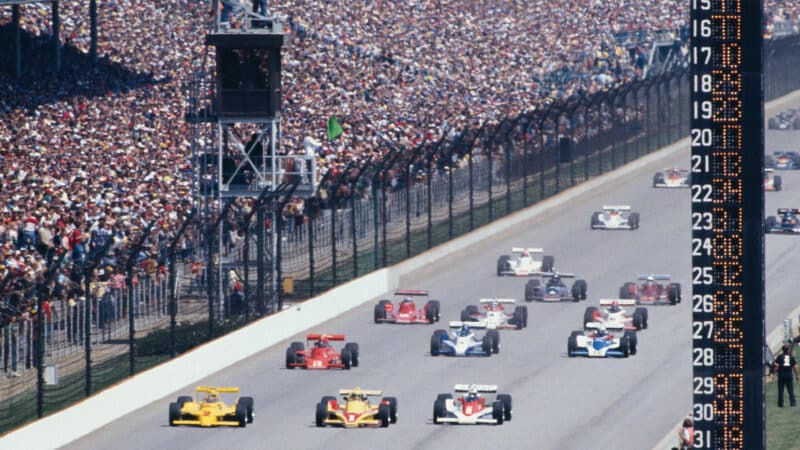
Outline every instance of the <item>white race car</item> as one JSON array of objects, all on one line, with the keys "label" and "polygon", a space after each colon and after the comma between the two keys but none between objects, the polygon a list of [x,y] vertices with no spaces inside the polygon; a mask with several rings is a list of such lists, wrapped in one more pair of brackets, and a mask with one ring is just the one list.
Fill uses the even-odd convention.
[{"label": "white race car", "polygon": [[450,356],[490,356],[494,353],[499,353],[500,343],[500,339],[499,332],[495,330],[488,330],[482,338],[477,337],[469,324],[458,322],[451,322],[449,326],[459,329],[450,334],[443,330],[435,330],[431,338],[430,351],[432,356],[437,356],[441,355]]},{"label": "white race car", "polygon": [[609,229],[634,230],[639,228],[640,217],[638,212],[631,212],[631,207],[627,205],[604,205],[602,211],[597,211],[592,214],[590,224],[591,229]]},{"label": "white race car", "polygon": [[578,356],[597,357],[626,357],[636,354],[637,348],[636,332],[629,330],[624,332],[623,337],[617,337],[607,332],[602,325],[592,331],[586,333],[583,330],[573,331],[568,339],[568,357]]},{"label": "white race car", "polygon": [[455,399],[451,394],[439,394],[434,404],[433,413],[433,424],[440,424],[448,423],[457,424],[488,424],[499,425],[506,421],[510,421],[512,417],[512,399],[510,394],[498,394],[493,401],[486,399],[481,393],[496,393],[499,388],[495,385],[456,384],[454,388],[455,392],[466,394]]},{"label": "white race car", "polygon": [[622,306],[633,307],[637,305],[635,299],[600,299],[600,308],[593,306],[587,307],[584,314],[584,329],[586,330],[603,326],[609,330],[639,330],[648,328],[648,312],[646,307],[636,307],[632,313]]},{"label": "white race car", "polygon": [[478,307],[474,305],[468,305],[461,313],[461,322],[469,325],[474,328],[486,328],[491,330],[498,329],[521,329],[527,326],[527,306],[516,306],[512,314],[506,313],[503,304],[514,304],[516,300],[508,298],[484,298],[479,300],[480,304],[483,306],[484,312],[480,312]]},{"label": "white race car", "polygon": [[508,255],[500,256],[497,263],[497,276],[530,276],[538,274],[540,272],[549,272],[553,269],[554,260],[553,256],[543,255],[543,248],[529,248],[515,247],[511,249],[512,254],[518,255],[515,259]]},{"label": "white race car", "polygon": [[690,184],[690,173],[688,169],[676,168],[667,168],[653,175],[653,188],[688,188]]}]

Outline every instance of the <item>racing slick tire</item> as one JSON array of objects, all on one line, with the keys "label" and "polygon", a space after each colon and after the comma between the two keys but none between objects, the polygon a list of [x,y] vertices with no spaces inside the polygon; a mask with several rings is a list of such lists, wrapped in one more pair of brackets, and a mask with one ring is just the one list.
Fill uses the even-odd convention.
[{"label": "racing slick tire", "polygon": [[537,295],[537,291],[540,291],[541,287],[541,280],[537,279],[530,279],[525,286],[525,301],[530,302],[536,299]]},{"label": "racing slick tire", "polygon": [[325,420],[328,415],[328,402],[321,402],[316,405],[315,423],[317,427],[325,427]]},{"label": "racing slick tire", "polygon": [[766,155],[764,159],[764,167],[767,168],[774,168],[775,166],[775,161],[772,155]]},{"label": "racing slick tire", "polygon": [[297,359],[296,351],[290,347],[286,351],[286,363],[285,365],[286,369],[292,370],[295,369],[294,363],[295,364],[298,362]]},{"label": "racing slick tire", "polygon": [[485,334],[491,338],[491,344],[492,352],[496,354],[499,353],[500,345],[500,333],[496,330],[488,330]]},{"label": "racing slick tire", "polygon": [[393,424],[397,422],[397,399],[394,397],[385,397],[381,400],[389,405],[390,421]]},{"label": "racing slick tire", "polygon": [[438,425],[438,419],[441,418],[446,417],[446,405],[445,400],[440,397],[445,394],[439,394],[439,398],[434,402],[433,411],[433,423]]},{"label": "racing slick tire", "polygon": [[778,226],[778,222],[776,217],[774,216],[768,216],[765,221],[764,226],[764,230],[765,234],[772,232],[770,231],[772,230]]},{"label": "racing slick tire", "polygon": [[620,349],[622,352],[624,357],[626,358],[630,356],[630,341],[628,337],[626,336],[622,336],[624,337],[620,339]]},{"label": "racing slick tire", "polygon": [[169,426],[173,427],[177,425],[173,421],[180,420],[181,416],[181,411],[182,405],[178,403],[169,403],[169,413],[168,420]]},{"label": "racing slick tire", "polygon": [[627,339],[629,343],[629,351],[631,355],[635,355],[637,353],[638,341],[637,337],[636,332],[631,330],[626,330],[623,336],[623,339]]},{"label": "racing slick tire", "polygon": [[598,212],[594,212],[591,217],[590,222],[590,229],[594,230],[595,228],[596,230],[596,226],[600,224],[599,215],[601,214]]},{"label": "racing slick tire", "polygon": [[378,304],[374,307],[374,317],[375,323],[381,324],[385,320],[387,316],[385,308],[385,305],[390,303],[390,300],[380,300]]},{"label": "racing slick tire", "polygon": [[547,255],[543,256],[541,268],[542,272],[552,272],[554,265],[554,257],[550,255]]},{"label": "racing slick tire", "polygon": [[523,310],[519,306],[514,309],[511,320],[509,322],[515,325],[516,329],[520,330],[525,327],[525,319]]},{"label": "racing slick tire", "polygon": [[670,304],[674,305],[681,302],[681,291],[679,283],[673,283],[668,286],[668,299]]},{"label": "racing slick tire", "polygon": [[251,397],[240,397],[237,404],[245,406],[246,411],[246,415],[247,423],[253,423],[254,417],[254,399]]},{"label": "racing slick tire", "polygon": [[643,317],[640,311],[639,312],[638,310],[633,313],[632,318],[632,322],[633,326],[637,331],[643,329],[644,325],[643,326],[644,321]]},{"label": "racing slick tire", "polygon": [[516,306],[515,310],[519,309],[521,311],[523,322],[523,328],[526,328],[528,324],[528,309],[526,305]]},{"label": "racing slick tire", "polygon": [[577,330],[572,332],[571,331],[571,336],[584,336],[585,334],[586,333],[582,330]]},{"label": "racing slick tire", "polygon": [[502,425],[504,421],[504,403],[498,400],[495,400],[492,404],[492,416],[496,421],[496,425]]},{"label": "racing slick tire", "polygon": [[777,191],[781,191],[782,189],[782,180],[781,176],[774,176],[773,179],[773,186],[776,192]]},{"label": "racing slick tire", "polygon": [[631,282],[626,282],[620,287],[619,294],[619,298],[622,299],[630,299],[634,298],[634,297],[631,292],[632,288],[636,285],[635,284]]},{"label": "racing slick tire", "polygon": [[380,421],[380,427],[388,427],[391,422],[391,417],[389,405],[384,404],[380,404],[378,410],[378,418]]},{"label": "racing slick tire", "polygon": [[238,423],[238,427],[245,427],[248,422],[248,411],[246,406],[238,402],[235,409],[235,419]]},{"label": "racing slick tire", "polygon": [[768,119],[768,129],[778,129],[778,123],[776,118],[772,117]]},{"label": "racing slick tire", "polygon": [[482,339],[482,349],[486,356],[491,356],[491,355],[493,351],[493,343],[491,338],[487,333]]},{"label": "racing slick tire", "polygon": [[351,363],[352,367],[359,367],[359,345],[356,343],[346,343],[344,348],[350,348],[351,359]]},{"label": "racing slick tire", "polygon": [[797,130],[800,129],[800,118],[795,117],[792,122],[793,129]]},{"label": "racing slick tire", "polygon": [[448,393],[441,393],[437,395],[437,401],[442,400],[442,401],[453,398],[452,394]]},{"label": "racing slick tire", "polygon": [[440,302],[437,300],[430,300],[426,305],[425,309],[426,319],[431,323],[440,321]]},{"label": "racing slick tire", "polygon": [[578,349],[577,340],[577,335],[574,334],[577,332],[573,332],[573,334],[574,335],[569,336],[568,341],[568,356],[570,357],[574,357],[573,352],[577,350]]},{"label": "racing slick tire", "polygon": [[512,399],[511,395],[507,394],[497,394],[497,400],[503,403],[504,421],[510,421],[512,418]]},{"label": "racing slick tire", "polygon": [[646,307],[637,307],[634,312],[635,315],[637,312],[641,314],[642,318],[642,328],[647,330],[648,326],[648,311]]},{"label": "racing slick tire", "polygon": [[664,184],[664,177],[663,173],[659,172],[653,175],[653,181],[652,183],[654,188],[659,187],[656,185],[660,184]]},{"label": "racing slick tire", "polygon": [[630,225],[630,230],[635,230],[639,228],[640,218],[640,216],[638,212],[631,212],[629,216],[628,221]]},{"label": "racing slick tire", "polygon": [[586,300],[587,296],[587,284],[586,280],[578,279],[573,284],[571,291],[574,301]]},{"label": "racing slick tire", "polygon": [[599,308],[595,306],[589,306],[585,308],[583,326],[586,330],[587,323],[595,321],[595,315],[599,314]]},{"label": "racing slick tire", "polygon": [[510,256],[508,255],[503,255],[498,258],[497,265],[497,276],[503,276],[502,272],[506,269],[510,260]]},{"label": "racing slick tire", "polygon": [[462,309],[461,317],[461,321],[464,322],[471,321],[473,315],[477,315],[479,311],[477,306],[473,305],[468,305],[463,311]]},{"label": "racing slick tire", "polygon": [[345,347],[341,352],[341,359],[345,370],[350,370],[352,366],[352,359],[353,357],[351,349],[347,347]]},{"label": "racing slick tire", "polygon": [[444,330],[435,330],[431,338],[431,342],[430,349],[432,356],[437,356],[441,353],[442,343],[442,338],[447,336],[447,332]]},{"label": "racing slick tire", "polygon": [[179,396],[177,399],[177,403],[182,407],[183,407],[185,403],[192,402],[193,400],[194,399],[190,396]]}]

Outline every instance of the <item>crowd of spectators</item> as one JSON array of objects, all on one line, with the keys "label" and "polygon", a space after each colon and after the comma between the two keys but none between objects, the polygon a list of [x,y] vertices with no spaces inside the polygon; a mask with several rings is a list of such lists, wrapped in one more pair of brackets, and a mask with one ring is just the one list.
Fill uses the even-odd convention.
[{"label": "crowd of spectators", "polygon": [[[186,100],[183,87],[201,67],[204,51],[203,39],[213,14],[204,0],[119,0],[98,3],[100,61],[95,67],[87,56],[90,46],[88,8],[84,2],[61,2],[63,71],[57,77],[52,74],[52,57],[45,37],[49,32],[49,3],[21,5],[21,25],[26,34],[23,80],[15,80],[12,72],[0,72],[0,276],[6,316],[29,311],[31,298],[8,296],[9,288],[29,287],[42,277],[54,257],[66,262],[54,278],[69,280],[73,264],[81,264],[111,238],[119,270],[126,245],[136,240],[146,224],[155,221],[155,229],[136,263],[163,266],[166,246],[191,204],[192,163],[189,127],[184,121]],[[653,39],[681,39],[689,17],[685,3],[668,0],[547,0],[533,4],[516,0],[468,1],[459,0],[363,1],[335,3],[325,0],[291,0],[269,3],[272,12],[288,18],[293,41],[284,56],[282,152],[307,152],[306,137],[322,143],[312,149],[323,171],[340,171],[350,162],[380,157],[389,148],[382,142],[386,137],[403,147],[449,135],[464,127],[504,118],[546,102],[592,92],[641,77]],[[797,19],[800,2],[767,1],[767,29]],[[12,68],[11,7],[0,8],[0,67]],[[326,141],[325,124],[331,115],[339,118],[345,133],[333,143]],[[292,200],[285,215],[298,225],[312,209]],[[252,202],[244,201],[231,214],[245,214]],[[238,235],[234,221],[230,239]]]}]

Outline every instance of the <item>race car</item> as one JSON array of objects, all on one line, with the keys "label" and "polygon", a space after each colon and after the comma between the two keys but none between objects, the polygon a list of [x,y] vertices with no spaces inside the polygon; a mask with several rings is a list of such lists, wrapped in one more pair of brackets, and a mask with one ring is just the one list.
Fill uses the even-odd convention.
[{"label": "race car", "polygon": [[375,397],[383,395],[381,390],[363,390],[359,388],[353,389],[343,389],[338,392],[343,399],[339,402],[334,396],[324,396],[316,406],[315,423],[317,427],[324,427],[328,425],[341,426],[347,428],[370,427],[386,427],[397,422],[397,400],[393,397],[383,397],[379,403],[375,404],[369,401],[369,397]]},{"label": "race car", "polygon": [[641,330],[648,328],[648,312],[646,307],[636,307],[632,313],[622,307],[625,306],[632,307],[636,305],[635,300],[629,299],[600,299],[600,308],[594,306],[590,306],[586,308],[583,321],[585,330],[593,328],[597,328],[602,325],[608,330]]},{"label": "race car", "polygon": [[768,216],[764,224],[765,233],[778,234],[796,234],[800,233],[800,209],[794,208],[790,209],[784,208],[777,209],[778,216]]},{"label": "race car", "polygon": [[[450,356],[490,356],[494,353],[499,353],[500,343],[500,339],[499,332],[495,330],[488,330],[482,338],[478,338],[468,323],[456,322],[450,322],[450,328],[458,328],[449,335],[446,330],[435,330],[431,338],[430,349],[432,357],[441,355]],[[474,328],[481,328],[478,325]]]},{"label": "race car", "polygon": [[461,313],[461,322],[477,328],[498,329],[521,329],[527,326],[527,306],[516,306],[512,314],[506,314],[503,304],[514,304],[516,300],[508,298],[483,298],[479,300],[484,310],[481,314],[478,307],[474,305],[468,305]]},{"label": "race car", "polygon": [[585,280],[581,279],[576,280],[569,289],[563,281],[566,278],[575,278],[575,274],[569,273],[560,273],[555,271],[547,273],[538,273],[540,277],[529,280],[526,284],[525,289],[525,300],[529,302],[534,300],[548,302],[573,301],[585,300],[587,297],[587,284]]},{"label": "race car", "polygon": [[800,169],[800,155],[798,152],[790,151],[775,151],[772,156],[767,155],[765,159],[764,167],[782,170],[796,170]]},{"label": "race car", "polygon": [[511,249],[512,254],[517,254],[518,256],[512,259],[510,255],[503,255],[499,257],[497,264],[497,276],[531,276],[541,272],[551,272],[554,262],[554,257],[549,255],[543,255],[543,248],[529,248],[515,247]]},{"label": "race car", "polygon": [[627,205],[604,205],[602,211],[597,211],[592,214],[590,222],[590,229],[634,230],[639,228],[639,213],[630,211],[631,207]]},{"label": "race car", "polygon": [[765,191],[780,191],[782,188],[782,180],[781,176],[774,174],[774,169],[766,168],[764,175],[764,187]]},{"label": "race car", "polygon": [[595,357],[627,357],[631,355],[635,355],[637,351],[637,347],[636,332],[629,330],[625,331],[622,337],[617,337],[610,333],[601,325],[592,331],[586,332],[582,330],[573,331],[568,339],[568,357],[580,356]]},{"label": "race car", "polygon": [[620,287],[619,294],[619,299],[634,299],[637,304],[669,304],[674,305],[681,302],[681,287],[679,283],[671,283],[665,284],[658,281],[668,281],[672,278],[667,274],[652,274],[638,275],[637,279],[641,283],[631,282],[626,282]]},{"label": "race car", "polygon": [[416,304],[411,297],[421,297],[428,298],[429,292],[422,290],[399,290],[394,292],[394,295],[402,297],[397,306],[393,305],[391,301],[386,299],[380,300],[374,309],[374,321],[379,324],[385,322],[389,323],[408,324],[431,324],[439,321],[440,315],[440,304],[438,300],[428,300],[422,308],[418,310]]},{"label": "race car", "polygon": [[512,417],[512,399],[510,394],[498,394],[494,400],[490,400],[483,396],[482,393],[496,393],[499,388],[495,385],[456,384],[454,388],[455,392],[467,394],[454,399],[452,394],[444,393],[438,395],[433,408],[433,424],[484,424],[501,425],[505,421],[510,421]]},{"label": "race car", "polygon": [[690,173],[688,169],[678,168],[665,168],[663,171],[655,173],[653,177],[653,188],[688,188],[690,184]]},{"label": "race car", "polygon": [[239,394],[239,387],[214,387],[200,386],[196,388],[197,401],[190,396],[179,396],[176,402],[169,404],[169,426],[190,425],[205,427],[226,426],[245,427],[247,423],[252,423],[254,418],[254,401],[252,397],[237,397],[232,403],[227,404],[222,401],[220,394]]},{"label": "race car", "polygon": [[798,117],[798,111],[794,109],[791,109],[782,111],[775,116],[768,119],[768,128],[774,130],[785,130],[800,129],[800,117]]},{"label": "race car", "polygon": [[357,343],[346,343],[340,353],[331,346],[330,341],[344,341],[346,336],[338,334],[307,334],[308,351],[302,342],[292,342],[286,352],[286,369],[293,369],[297,367],[308,369],[343,369],[348,370],[359,365],[359,347]]}]

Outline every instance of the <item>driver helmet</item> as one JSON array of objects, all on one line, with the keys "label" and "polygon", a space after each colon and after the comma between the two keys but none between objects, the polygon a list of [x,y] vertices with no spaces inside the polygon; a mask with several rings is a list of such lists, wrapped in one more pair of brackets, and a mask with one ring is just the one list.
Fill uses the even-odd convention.
[{"label": "driver helmet", "polygon": [[526,257],[530,256],[529,252],[527,248],[524,248],[522,251],[521,255],[524,257]]},{"label": "driver helmet", "polygon": [[470,326],[464,323],[458,332],[458,336],[464,337],[469,335],[471,333]]},{"label": "driver helmet", "polygon": [[652,285],[655,283],[655,279],[653,275],[648,275],[646,279],[646,284],[648,285]]},{"label": "driver helmet", "polygon": [[327,342],[320,340],[315,343],[315,347],[320,348],[324,348],[328,346]]},{"label": "driver helmet", "polygon": [[619,312],[621,308],[620,307],[619,303],[617,300],[613,300],[609,308],[609,311],[613,313]]},{"label": "driver helmet", "polygon": [[217,395],[213,394],[210,394],[206,397],[205,402],[208,403],[213,403],[218,402],[218,398]]},{"label": "driver helmet", "polygon": [[494,309],[498,308],[499,304],[499,303],[496,299],[492,299],[490,306]]},{"label": "driver helmet", "polygon": [[606,332],[605,327],[601,326],[602,327],[598,327],[595,332],[595,338],[602,338],[606,336]]},{"label": "driver helmet", "polygon": [[468,386],[467,400],[469,401],[473,401],[478,398],[478,390],[476,385],[472,384]]},{"label": "driver helmet", "polygon": [[404,296],[403,302],[410,302],[412,301],[411,297],[407,296],[405,298]]}]

